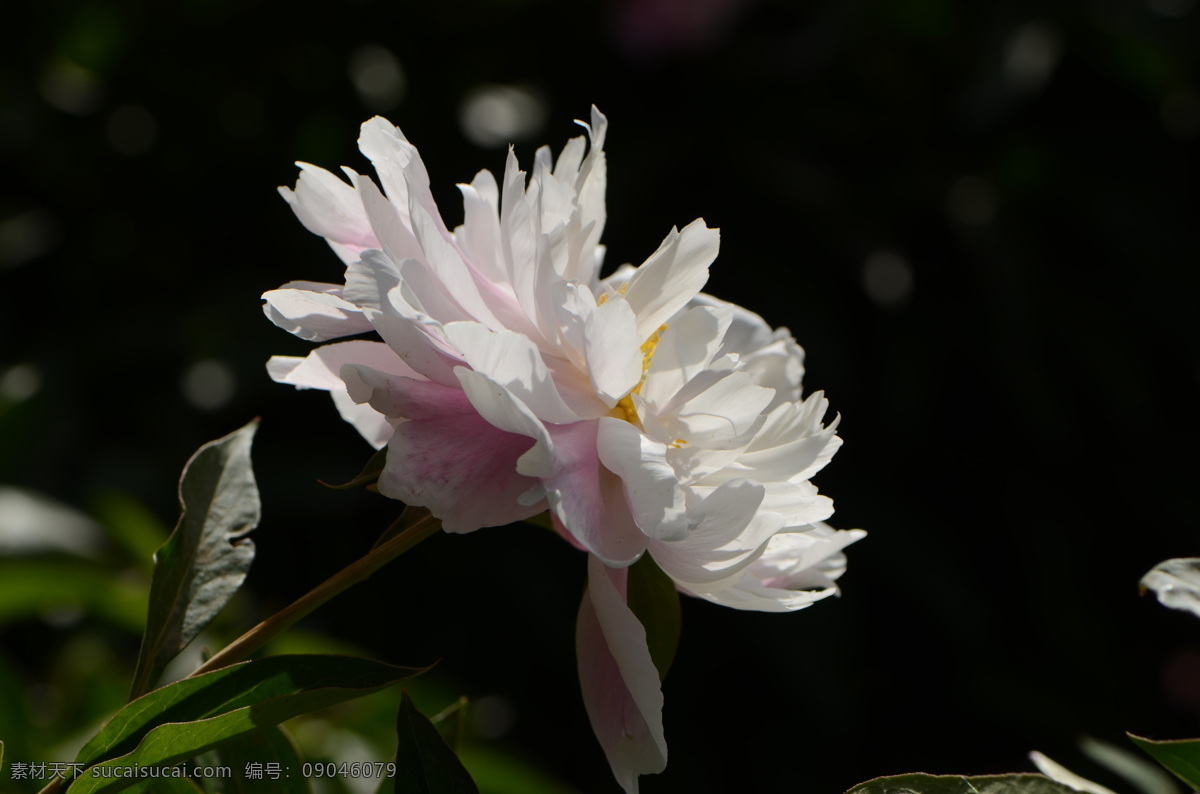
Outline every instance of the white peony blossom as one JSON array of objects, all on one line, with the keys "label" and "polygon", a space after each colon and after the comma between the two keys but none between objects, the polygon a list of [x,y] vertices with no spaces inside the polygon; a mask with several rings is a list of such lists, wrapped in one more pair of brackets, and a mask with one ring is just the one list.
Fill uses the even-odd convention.
[{"label": "white peony blossom", "polygon": [[379,117],[363,124],[359,147],[375,167],[380,184],[347,168],[347,181],[304,163],[295,190],[280,189],[305,227],[324,238],[346,265],[345,285],[296,281],[265,294],[267,317],[293,335],[320,342],[374,331],[382,341],[353,340],[325,345],[304,358],[272,357],[267,369],[276,381],[330,391],[341,414],[375,447],[389,449],[378,489],[387,496],[428,508],[450,533],[509,523],[549,510],[559,533],[593,556],[579,627],[580,674],[593,727],[623,788],[636,792],[638,775],[662,770],[666,761],[659,684],[640,625],[625,603],[625,568],[647,552],[684,592],[744,610],[791,611],[831,594],[846,562],[841,549],[865,533],[828,528],[832,505],[809,481],[840,446],[822,393],[802,397],[803,353],[785,329],[772,330],[759,316],[701,293],[718,248],[718,233],[700,221],[672,231],[646,261],[602,279],[606,118],[593,108],[588,136],[570,140],[557,159],[539,148],[528,180],[510,149],[502,181],[482,170],[463,191],[464,223],[450,231],[434,203],[420,155],[397,128]]}]

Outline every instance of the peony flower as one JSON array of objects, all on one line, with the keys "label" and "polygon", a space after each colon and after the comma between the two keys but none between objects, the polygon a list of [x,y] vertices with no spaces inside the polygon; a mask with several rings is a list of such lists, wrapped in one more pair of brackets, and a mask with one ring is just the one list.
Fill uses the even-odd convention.
[{"label": "peony flower", "polygon": [[786,329],[772,330],[759,315],[700,293],[718,249],[718,233],[699,220],[671,232],[644,262],[602,279],[606,119],[594,108],[587,136],[570,140],[556,160],[545,146],[537,151],[529,180],[510,150],[500,183],[486,170],[463,186],[464,222],[451,231],[440,217],[420,155],[397,128],[379,117],[364,123],[359,141],[381,184],[346,168],[347,181],[304,163],[295,190],[280,189],[302,223],[325,240],[346,265],[345,284],[292,282],[264,295],[266,316],[285,330],[317,343],[374,331],[381,341],[357,339],[324,345],[305,357],[272,357],[267,369],[277,382],[330,391],[339,411],[374,447],[388,449],[378,488],[387,496],[428,508],[450,533],[506,524],[549,510],[556,530],[592,557],[577,637],[581,682],[592,725],[623,788],[636,792],[638,775],[662,770],[666,761],[658,674],[649,656],[644,630],[625,602],[626,567],[648,553],[681,591],[736,608],[791,612],[832,593],[845,564],[840,549],[863,535],[824,526],[833,506],[809,481],[840,446],[822,393],[802,397],[803,353]]}]

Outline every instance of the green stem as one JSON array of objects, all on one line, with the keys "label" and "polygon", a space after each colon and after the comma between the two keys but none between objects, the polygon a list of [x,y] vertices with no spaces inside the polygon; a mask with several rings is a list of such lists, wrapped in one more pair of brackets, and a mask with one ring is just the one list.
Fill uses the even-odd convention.
[{"label": "green stem", "polygon": [[[290,605],[248,631],[209,659],[192,673],[192,677],[242,661],[320,606],[350,587],[369,578],[374,572],[440,529],[440,522],[423,509],[415,519],[406,514],[401,517],[381,542],[365,555],[337,573]],[[398,533],[387,537],[394,529],[399,529]]]}]

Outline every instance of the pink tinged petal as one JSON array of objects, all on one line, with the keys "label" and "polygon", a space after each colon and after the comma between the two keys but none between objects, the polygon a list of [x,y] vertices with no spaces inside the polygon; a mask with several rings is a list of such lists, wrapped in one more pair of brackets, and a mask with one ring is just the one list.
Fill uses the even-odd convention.
[{"label": "pink tinged petal", "polygon": [[512,331],[491,331],[480,323],[459,322],[448,324],[443,329],[447,339],[462,355],[465,360],[475,371],[483,373],[525,404],[540,421],[561,424],[577,421],[580,417],[566,405],[556,387],[538,349],[528,337]]},{"label": "pink tinged petal", "polygon": [[643,357],[636,319],[632,310],[625,300],[616,298],[599,305],[586,319],[584,330],[585,354],[588,371],[597,392],[610,408],[633,389],[641,379]]},{"label": "pink tinged petal", "polygon": [[722,485],[706,497],[693,512],[700,517],[699,523],[682,540],[666,541],[651,540],[650,552],[663,571],[685,586],[714,582],[727,578],[748,565],[761,553],[767,541],[783,527],[783,518],[779,514],[760,510],[766,490],[762,485],[738,479]]},{"label": "pink tinged petal", "polygon": [[648,537],[663,540],[679,540],[686,536],[688,529],[688,518],[684,495],[679,485],[678,475],[667,461],[665,444],[653,441],[628,422],[611,417],[602,417],[600,421],[597,446],[599,458],[604,466],[622,479],[627,497],[637,524]]},{"label": "pink tinged petal", "polygon": [[523,519],[547,509],[537,480],[518,473],[518,462],[533,443],[530,438],[498,429],[479,414],[464,391],[429,381],[383,372],[367,366],[348,364],[340,370],[351,398],[393,418],[402,418],[390,440],[386,466],[379,482],[380,492],[404,502],[429,508],[443,523],[448,532],[464,532]]},{"label": "pink tinged petal", "polygon": [[277,326],[303,339],[320,342],[335,338],[363,333],[373,330],[371,324],[358,307],[341,297],[342,287],[338,285],[296,281],[263,294],[265,315]]},{"label": "pink tinged petal", "polygon": [[543,480],[549,504],[562,523],[581,545],[611,566],[626,566],[636,561],[645,550],[647,539],[638,526],[630,510],[621,479],[599,463],[597,447],[598,422],[587,421],[566,425],[552,425],[548,427],[553,443],[554,459],[558,470]]},{"label": "pink tinged petal", "polygon": [[530,409],[503,386],[482,373],[469,370],[464,367],[457,367],[454,371],[469,401],[483,419],[497,429],[534,439],[535,443],[518,459],[516,469],[521,474],[532,477],[544,478],[555,473],[559,466],[547,427],[536,417]]},{"label": "pink tinged petal", "polygon": [[589,560],[589,584],[579,612],[576,639],[579,675],[584,702],[591,724],[618,782],[627,794],[637,794],[639,775],[660,773],[666,767],[667,751],[662,725],[663,700],[658,674],[650,657],[644,629],[627,605],[625,593],[626,571],[607,568],[592,556]]},{"label": "pink tinged petal", "polygon": [[696,220],[681,231],[672,230],[655,253],[640,266],[630,279],[626,297],[637,316],[639,332],[643,340],[648,338],[698,294],[708,279],[708,267],[717,255],[719,246],[719,231],[705,227],[703,220]]},{"label": "pink tinged petal", "polygon": [[[303,225],[310,231],[325,238],[335,249],[356,252],[379,245],[359,196],[354,189],[326,170],[304,163],[296,163],[302,169],[294,191],[284,187],[279,188],[280,194],[289,204]],[[344,261],[353,261],[343,254]]]},{"label": "pink tinged petal", "polygon": [[486,526],[501,525],[528,518],[547,509],[544,502],[529,503],[521,498],[538,485],[537,480],[517,473],[518,460],[533,443],[528,437],[500,431],[472,410],[456,414],[452,405],[445,415],[400,423],[388,445],[387,462],[379,480],[379,490],[386,496],[429,509],[448,532],[467,532]]},{"label": "pink tinged petal", "polygon": [[385,372],[373,367],[349,363],[341,368],[340,375],[351,398],[360,403],[368,403],[379,412],[398,419],[417,420],[435,419],[448,414],[471,413],[474,409],[462,389],[446,386],[433,381]]}]

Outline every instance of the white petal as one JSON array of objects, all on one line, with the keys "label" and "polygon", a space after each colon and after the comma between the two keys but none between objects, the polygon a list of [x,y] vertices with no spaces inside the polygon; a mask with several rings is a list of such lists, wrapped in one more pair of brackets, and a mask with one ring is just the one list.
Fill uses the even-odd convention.
[{"label": "white petal", "polygon": [[[689,393],[696,390],[685,388],[668,407],[674,409],[673,423],[678,426],[679,437],[691,443],[713,448],[732,447],[744,442],[747,435],[763,422],[762,411],[771,401],[775,391],[755,385],[746,373],[734,372],[721,375],[712,371],[706,371],[692,380],[689,385],[702,385],[704,389],[693,395]],[[687,402],[675,404],[685,397]],[[711,373],[716,377],[706,378]]]},{"label": "white petal", "polygon": [[289,283],[263,294],[265,315],[277,326],[303,339],[320,342],[335,338],[363,333],[373,330],[370,323],[358,307],[341,297],[342,286],[299,281]]},{"label": "white petal", "polygon": [[346,385],[341,376],[342,368],[347,365],[363,365],[392,375],[420,377],[386,345],[375,342],[356,340],[323,346],[313,351],[306,358],[274,357],[268,362],[268,372],[274,380],[301,388],[313,388],[331,391],[335,405],[344,419],[354,427],[376,448],[382,447],[391,436],[393,422],[372,407],[356,405],[346,392]]},{"label": "white petal", "polygon": [[837,593],[836,581],[846,570],[846,558],[841,549],[867,535],[861,530],[835,530],[822,522],[804,530],[781,532],[772,537],[763,553],[752,564],[728,579],[683,588],[692,594],[725,606],[739,609],[774,612],[796,611]]},{"label": "white petal", "polygon": [[1037,751],[1032,751],[1028,755],[1039,771],[1047,777],[1072,789],[1089,794],[1116,794],[1112,790],[1078,775]]},{"label": "white petal", "polygon": [[702,220],[696,220],[681,231],[672,230],[654,254],[641,265],[629,280],[625,296],[637,316],[639,332],[643,340],[647,339],[698,293],[708,279],[708,267],[718,254],[719,234],[717,230],[707,228]]},{"label": "white petal", "polygon": [[524,403],[542,421],[563,424],[577,421],[580,417],[566,405],[555,386],[537,348],[528,337],[511,331],[493,332],[480,323],[457,322],[445,325],[443,329],[447,339],[462,355],[475,371],[483,373]]},{"label": "white petal", "polygon": [[485,278],[500,284],[509,284],[509,276],[504,267],[499,220],[499,189],[493,175],[488,170],[481,170],[471,184],[458,186],[463,195],[464,211],[464,224],[454,231],[456,239],[464,252]]},{"label": "white petal", "polygon": [[[337,250],[340,245],[347,251],[358,252],[365,249],[378,247],[379,243],[368,219],[360,198],[354,189],[326,170],[306,163],[297,163],[301,170],[294,192],[284,186],[279,188],[280,194],[289,204],[303,225],[312,232],[325,238]],[[348,262],[356,258],[352,253],[342,257]]]},{"label": "white petal", "polygon": [[679,540],[650,542],[650,551],[655,560],[666,573],[684,586],[704,584],[726,579],[753,562],[768,541],[783,525],[782,517],[776,513],[759,510],[766,490],[762,485],[743,480],[726,483],[708,495],[693,513],[700,519],[698,525]]},{"label": "white petal", "polygon": [[595,308],[586,319],[584,332],[586,361],[589,373],[596,390],[610,408],[636,386],[642,377],[643,356],[634,313],[625,299],[615,298]]},{"label": "white petal", "polygon": [[682,388],[712,362],[733,314],[726,309],[701,306],[686,310],[672,319],[658,341],[646,373],[646,381],[639,393],[654,410],[663,409]]},{"label": "white petal", "polygon": [[688,526],[688,519],[684,497],[677,474],[667,462],[665,445],[649,439],[630,423],[611,417],[602,417],[600,421],[597,448],[600,459],[604,466],[622,479],[637,524],[649,537],[665,540],[677,540],[685,536]]}]

